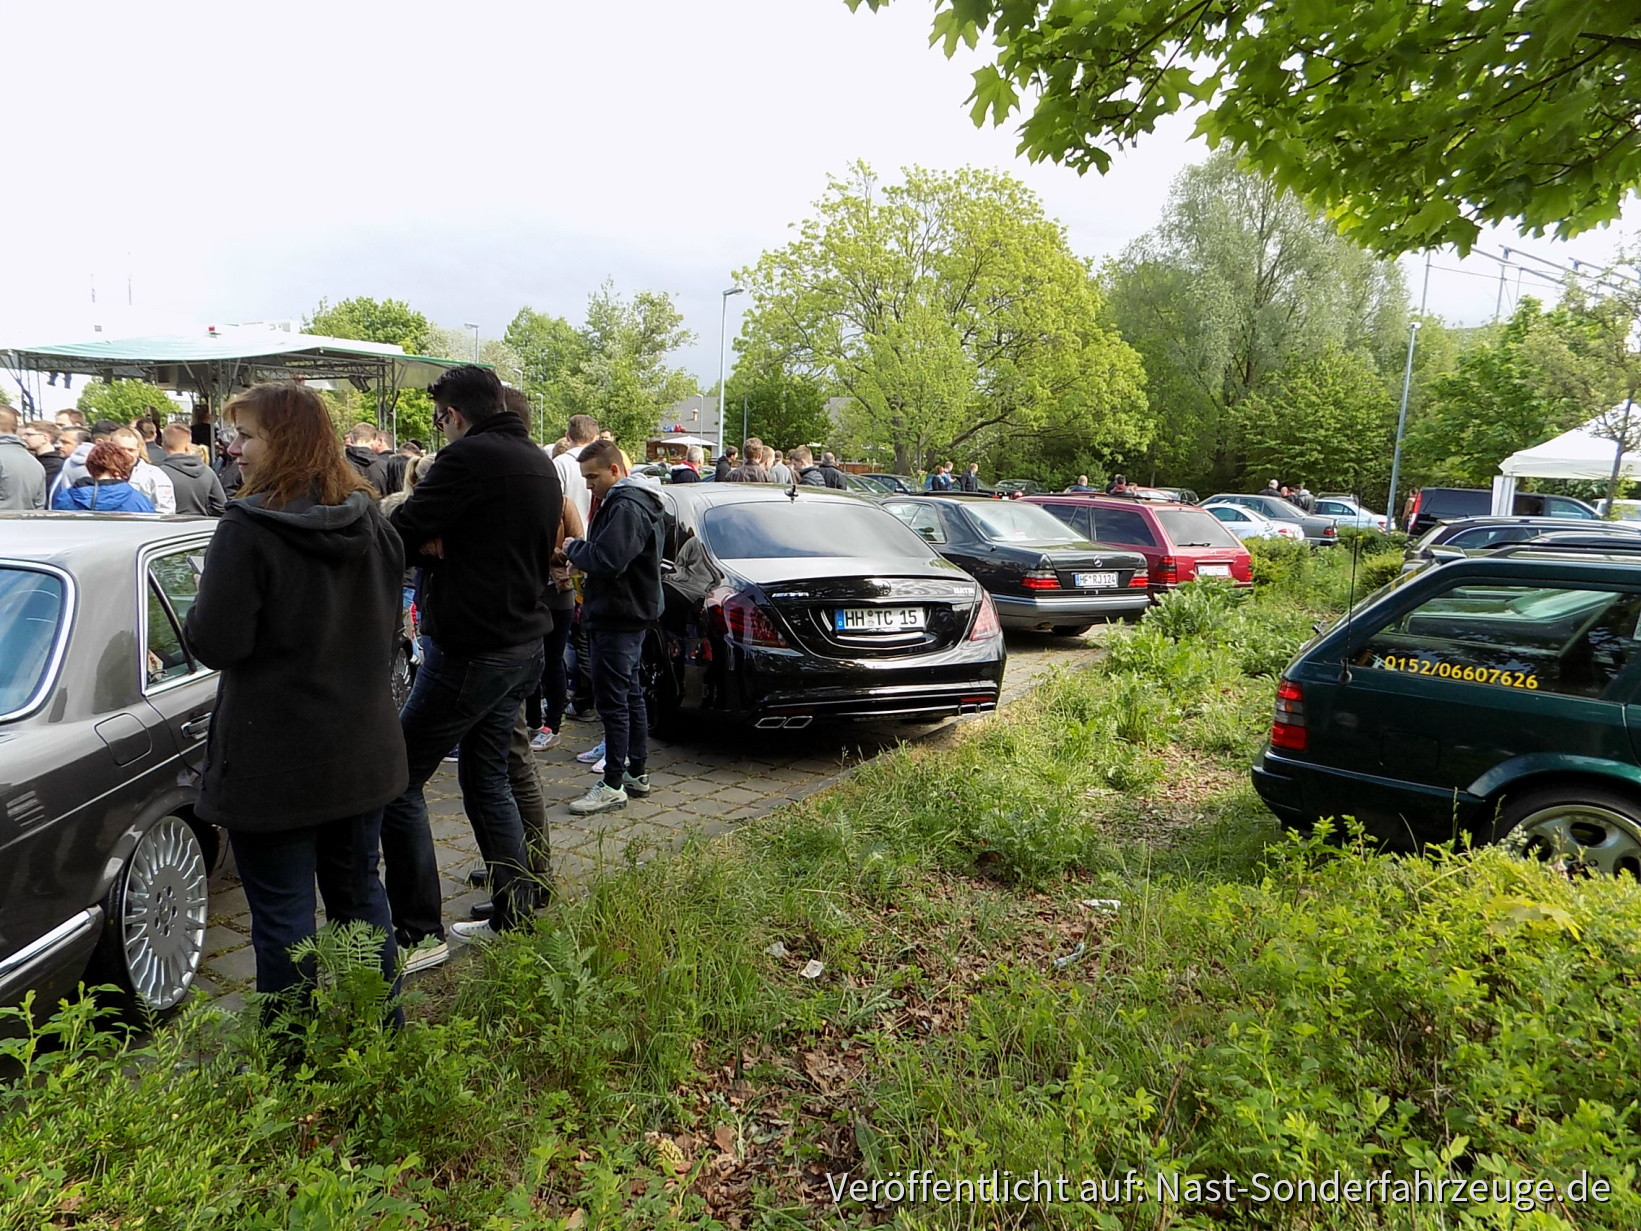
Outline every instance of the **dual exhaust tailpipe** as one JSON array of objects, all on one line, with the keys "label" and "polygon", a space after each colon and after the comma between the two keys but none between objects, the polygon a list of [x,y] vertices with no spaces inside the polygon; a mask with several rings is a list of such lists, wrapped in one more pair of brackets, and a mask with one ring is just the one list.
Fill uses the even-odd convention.
[{"label": "dual exhaust tailpipe", "polygon": [[785,716],[768,716],[757,719],[753,725],[758,729],[801,729],[810,725],[813,720],[813,715],[804,714]]}]

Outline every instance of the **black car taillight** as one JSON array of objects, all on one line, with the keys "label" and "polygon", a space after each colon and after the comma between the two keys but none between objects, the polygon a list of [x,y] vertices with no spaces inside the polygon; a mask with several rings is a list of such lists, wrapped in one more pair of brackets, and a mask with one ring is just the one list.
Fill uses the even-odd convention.
[{"label": "black car taillight", "polygon": [[714,619],[720,631],[729,639],[747,645],[768,648],[790,649],[789,644],[769,613],[747,595],[736,592],[725,595],[712,610]]},{"label": "black car taillight", "polygon": [[1309,745],[1302,686],[1286,679],[1279,682],[1270,739],[1271,747],[1294,751],[1305,751]]}]

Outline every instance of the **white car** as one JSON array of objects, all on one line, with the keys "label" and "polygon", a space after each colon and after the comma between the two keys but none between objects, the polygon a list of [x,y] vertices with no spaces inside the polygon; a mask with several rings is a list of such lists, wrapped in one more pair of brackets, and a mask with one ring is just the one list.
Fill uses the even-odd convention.
[{"label": "white car", "polygon": [[1316,515],[1334,518],[1337,526],[1346,526],[1364,529],[1377,529],[1383,531],[1387,529],[1387,516],[1366,509],[1351,496],[1324,496],[1316,499],[1314,511]]},{"label": "white car", "polygon": [[1284,538],[1302,541],[1304,537],[1301,524],[1277,521],[1253,509],[1226,502],[1211,502],[1201,507],[1210,513],[1239,539],[1260,538]]}]

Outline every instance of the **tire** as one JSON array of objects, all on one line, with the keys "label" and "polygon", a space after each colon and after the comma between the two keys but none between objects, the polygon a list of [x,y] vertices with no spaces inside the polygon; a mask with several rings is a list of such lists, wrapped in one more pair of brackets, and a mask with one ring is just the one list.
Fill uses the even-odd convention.
[{"label": "tire", "polygon": [[410,646],[401,642],[396,648],[391,666],[390,687],[393,704],[396,711],[402,710],[410,695],[415,679],[415,667],[412,661]]},{"label": "tire", "polygon": [[1558,863],[1570,873],[1628,875],[1641,881],[1641,802],[1626,794],[1601,787],[1578,784],[1564,784],[1505,799],[1488,839],[1526,857]]},{"label": "tire", "polygon": [[660,646],[651,639],[645,643],[640,670],[646,705],[647,729],[652,737],[665,740],[675,736],[680,730],[680,695],[670,669],[661,656]]},{"label": "tire", "polygon": [[162,1015],[185,1001],[203,956],[208,906],[208,870],[204,849],[191,825],[172,814],[159,819],[144,832],[104,899],[105,931],[99,943],[98,964],[100,971],[119,985],[132,1007]]},{"label": "tire", "polygon": [[1053,635],[1070,637],[1079,636],[1085,633],[1091,628],[1093,624],[1070,624],[1053,626],[1052,631]]}]

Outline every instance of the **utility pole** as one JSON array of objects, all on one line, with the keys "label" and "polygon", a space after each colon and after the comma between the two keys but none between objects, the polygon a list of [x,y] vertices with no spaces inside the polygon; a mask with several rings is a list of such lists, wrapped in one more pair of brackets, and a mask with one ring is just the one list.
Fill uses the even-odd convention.
[{"label": "utility pole", "polygon": [[[1395,526],[1396,508],[1395,504],[1410,392],[1411,376],[1417,333],[1422,321],[1416,319],[1410,323],[1410,333],[1404,372],[1404,380],[1394,445],[1392,467],[1387,498],[1386,516],[1387,526]],[[1426,310],[1431,264],[1431,256],[1427,249],[1423,285],[1419,315],[1423,316]]]}]

